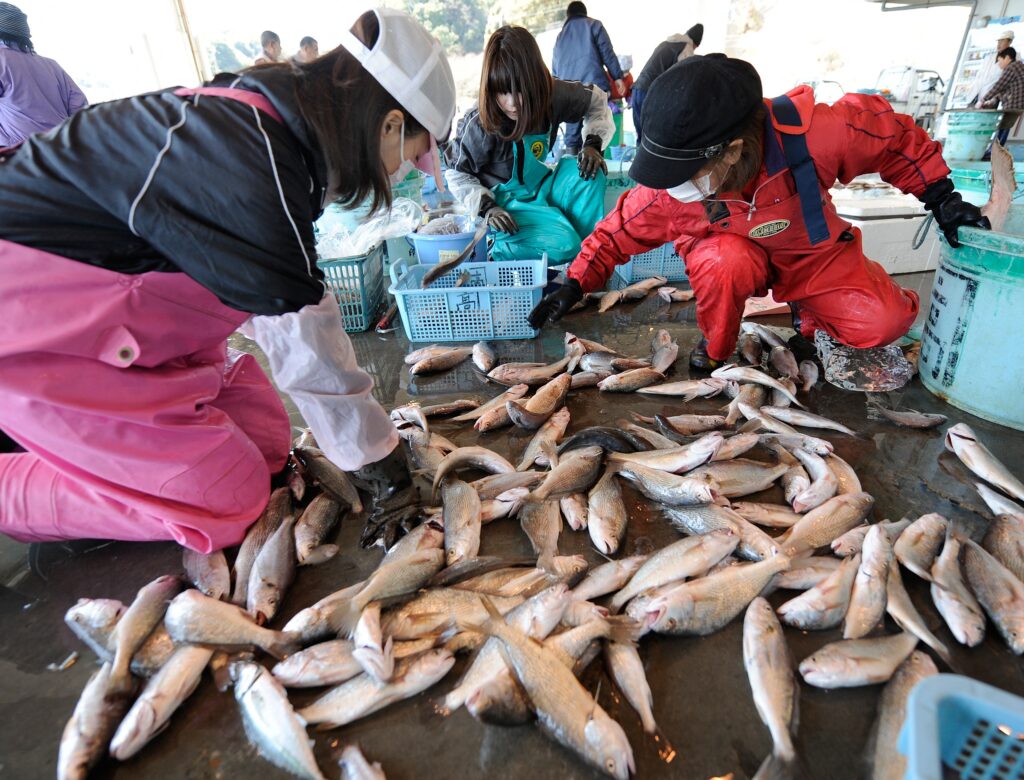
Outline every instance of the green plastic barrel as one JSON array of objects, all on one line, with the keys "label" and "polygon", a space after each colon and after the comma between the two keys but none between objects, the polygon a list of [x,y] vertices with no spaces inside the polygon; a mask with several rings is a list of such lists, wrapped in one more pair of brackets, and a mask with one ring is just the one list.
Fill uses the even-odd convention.
[{"label": "green plastic barrel", "polygon": [[943,157],[948,160],[981,160],[991,138],[999,123],[1002,113],[996,110],[981,110],[979,111],[947,111],[947,139],[943,147]]},{"label": "green plastic barrel", "polygon": [[979,417],[1024,431],[1024,340],[1020,336],[1024,320],[1024,206],[1013,206],[1003,232],[993,232],[964,227],[959,230],[961,247],[953,250],[940,235],[940,257],[930,298],[930,306],[923,330],[919,369],[922,382],[933,393],[953,405]]}]

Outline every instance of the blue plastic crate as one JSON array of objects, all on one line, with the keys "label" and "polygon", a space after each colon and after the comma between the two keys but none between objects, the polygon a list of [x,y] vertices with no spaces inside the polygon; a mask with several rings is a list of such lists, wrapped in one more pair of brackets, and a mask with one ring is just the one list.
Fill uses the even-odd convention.
[{"label": "blue plastic crate", "polygon": [[383,293],[383,244],[378,244],[366,254],[341,258],[318,260],[317,265],[323,271],[327,285],[337,301],[341,311],[344,327],[347,332],[361,332],[369,328],[381,304]]},{"label": "blue plastic crate", "polygon": [[[407,338],[413,342],[456,341],[474,341],[485,339],[534,338],[538,331],[529,325],[527,317],[539,300],[547,280],[547,255],[540,260],[464,263],[435,281],[426,289],[421,288],[421,279],[430,270],[430,266],[419,265],[409,268],[401,261],[390,268],[392,283],[389,292],[396,298]],[[456,288],[455,284],[464,272],[471,274],[468,282]]]},{"label": "blue plastic crate", "polygon": [[948,776],[968,780],[1020,780],[1024,775],[1024,699],[994,687],[960,675],[942,674],[926,678],[913,689],[908,700],[906,719],[899,738],[899,750],[908,757],[906,780],[942,780]]},{"label": "blue plastic crate", "polygon": [[662,246],[639,255],[633,256],[629,262],[616,267],[615,272],[625,283],[629,284],[656,276],[663,276],[670,282],[684,281],[687,279],[685,263],[677,254],[672,243],[668,243]]}]

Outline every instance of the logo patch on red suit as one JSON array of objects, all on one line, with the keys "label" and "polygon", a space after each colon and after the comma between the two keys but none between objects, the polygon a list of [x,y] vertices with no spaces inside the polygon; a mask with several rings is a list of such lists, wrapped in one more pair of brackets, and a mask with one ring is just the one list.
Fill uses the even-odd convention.
[{"label": "logo patch on red suit", "polygon": [[791,224],[790,220],[780,219],[761,224],[750,230],[748,234],[749,238],[765,238],[773,236],[787,229]]}]

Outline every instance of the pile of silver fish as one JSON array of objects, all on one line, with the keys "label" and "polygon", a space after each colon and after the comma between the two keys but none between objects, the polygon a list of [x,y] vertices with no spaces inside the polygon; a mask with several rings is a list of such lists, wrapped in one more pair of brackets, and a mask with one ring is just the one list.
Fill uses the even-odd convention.
[{"label": "pile of silver fish", "polygon": [[[83,599],[66,613],[66,622],[103,663],[87,685],[61,740],[58,778],[83,777],[105,753],[125,761],[154,738],[198,685],[207,666],[223,689],[232,685],[247,735],[265,759],[300,778],[321,778],[306,728],[336,729],[431,688],[448,675],[458,654],[473,654],[464,674],[442,698],[446,711],[464,708],[481,723],[509,726],[532,722],[599,772],[624,780],[635,770],[633,749],[622,727],[580,681],[580,675],[598,655],[649,735],[668,745],[655,720],[653,695],[637,645],[644,635],[704,636],[718,631],[743,614],[743,657],[757,710],[774,744],[756,777],[783,777],[795,767],[799,679],[826,689],[886,683],[880,706],[874,777],[902,777],[905,764],[895,745],[911,688],[938,668],[919,643],[950,665],[949,647],[928,628],[903,585],[906,572],[929,582],[933,600],[956,642],[975,647],[991,624],[1014,653],[1024,654],[1024,506],[1024,486],[964,423],[945,431],[945,445],[979,480],[977,490],[995,517],[979,545],[939,514],[871,523],[874,500],[825,435],[856,436],[848,426],[805,410],[806,394],[818,380],[815,363],[799,363],[775,331],[745,323],[738,350],[746,365],[726,365],[703,379],[667,381],[680,349],[666,330],[656,332],[649,355],[633,357],[567,333],[564,356],[549,364],[499,364],[494,346],[426,347],[409,354],[411,372],[443,370],[468,359],[505,389],[488,402],[466,399],[430,406],[409,403],[390,412],[421,486],[409,533],[383,541],[387,550],[373,573],[296,612],[278,631],[268,627],[301,567],[328,561],[338,550],[330,539],[341,517],[364,511],[358,488],[320,452],[308,432],[297,441],[288,486],[278,489],[228,566],[224,552],[183,554],[186,577],[162,576],[140,590],[131,605],[107,599]],[[599,392],[633,392],[688,400],[725,396],[723,415],[646,415],[570,433],[569,394],[595,385]],[[680,534],[678,540],[652,552],[618,557],[631,518],[623,489],[633,489]],[[471,424],[479,433],[515,426],[532,433],[522,453],[511,461],[481,443],[459,447],[436,430]],[[534,554],[516,560],[480,555],[487,524],[516,518]],[[842,627],[843,637],[794,664],[782,626],[805,632]],[[591,568],[583,556],[561,554],[563,534],[585,532],[607,562]],[[382,778],[383,771],[348,744],[339,759],[345,777]],[[319,698],[296,710],[288,689],[322,688]],[[782,487],[782,503],[743,500],[776,485]],[[774,610],[764,597],[776,590],[801,591]],[[901,631],[885,630],[886,614]]]}]

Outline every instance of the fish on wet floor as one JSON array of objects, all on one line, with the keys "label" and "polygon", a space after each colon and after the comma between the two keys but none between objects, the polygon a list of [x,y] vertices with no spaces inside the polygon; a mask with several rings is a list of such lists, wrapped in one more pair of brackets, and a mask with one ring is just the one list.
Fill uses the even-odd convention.
[{"label": "fish on wet floor", "polygon": [[948,421],[948,417],[941,414],[931,414],[921,413],[914,410],[899,411],[891,409],[883,404],[879,399],[869,397],[866,402],[869,419],[884,419],[899,426],[920,429],[933,428]]},{"label": "fish on wet floor", "polygon": [[977,437],[974,431],[966,424],[960,423],[951,427],[945,432],[945,448],[952,452],[975,474],[1018,500],[1024,501],[1024,485]]},{"label": "fish on wet floor", "polygon": [[484,373],[491,371],[497,363],[498,357],[495,347],[490,342],[482,341],[473,345],[472,352],[472,358],[475,366]]},{"label": "fish on wet floor", "polygon": [[872,780],[904,780],[907,770],[907,757],[898,748],[899,736],[906,718],[908,700],[911,692],[920,682],[930,676],[938,674],[938,670],[929,656],[922,652],[915,650],[898,668],[883,690],[879,700],[878,715],[874,730],[874,747],[871,757]]},{"label": "fish on wet floor", "polygon": [[426,357],[413,364],[409,369],[410,373],[415,376],[452,369],[473,355],[473,348],[462,348],[451,348],[444,352]]},{"label": "fish on wet floor", "polygon": [[800,662],[799,671],[805,682],[816,687],[825,688],[856,687],[888,681],[899,666],[914,650],[918,642],[917,636],[909,632],[903,632],[897,635],[860,639],[846,639],[828,644]]}]

